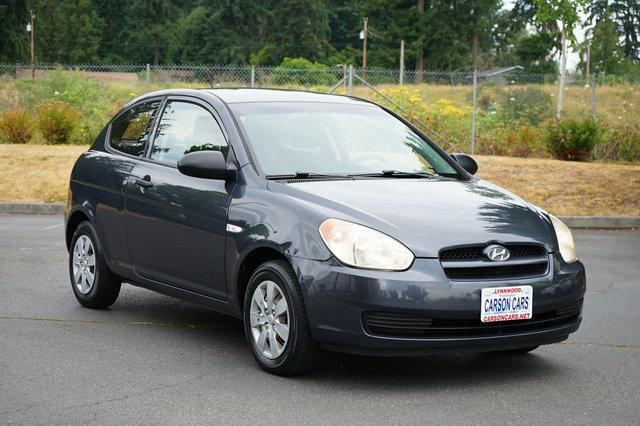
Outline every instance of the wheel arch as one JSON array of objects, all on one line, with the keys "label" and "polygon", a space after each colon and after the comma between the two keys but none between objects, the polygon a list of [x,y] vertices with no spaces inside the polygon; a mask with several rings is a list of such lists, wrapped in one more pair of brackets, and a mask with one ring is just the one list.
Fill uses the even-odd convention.
[{"label": "wheel arch", "polygon": [[266,262],[272,260],[284,260],[294,269],[288,256],[271,246],[263,245],[264,246],[255,247],[244,256],[239,266],[235,275],[235,295],[237,303],[238,312],[243,312],[244,295],[249,281],[257,267]]},{"label": "wheel arch", "polygon": [[81,208],[77,208],[68,215],[66,222],[65,237],[65,241],[67,250],[70,250],[70,246],[73,235],[78,226],[84,221],[88,221],[92,222],[92,215],[88,213],[88,212]]}]

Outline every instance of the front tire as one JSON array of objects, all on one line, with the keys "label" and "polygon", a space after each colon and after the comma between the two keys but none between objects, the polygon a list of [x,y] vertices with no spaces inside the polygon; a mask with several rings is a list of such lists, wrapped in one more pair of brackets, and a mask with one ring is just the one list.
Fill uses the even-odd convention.
[{"label": "front tire", "polygon": [[109,269],[104,258],[102,246],[94,227],[90,222],[84,221],[78,225],[72,237],[69,255],[69,271],[72,289],[77,300],[82,306],[93,309],[106,309],[115,302],[120,292],[121,282]]},{"label": "front tire", "polygon": [[286,261],[276,260],[264,263],[257,268],[250,279],[245,293],[244,304],[244,322],[245,334],[255,359],[259,366],[267,372],[282,376],[291,376],[311,371],[317,364],[321,351],[318,343],[313,340],[309,327],[302,292],[294,272]]}]

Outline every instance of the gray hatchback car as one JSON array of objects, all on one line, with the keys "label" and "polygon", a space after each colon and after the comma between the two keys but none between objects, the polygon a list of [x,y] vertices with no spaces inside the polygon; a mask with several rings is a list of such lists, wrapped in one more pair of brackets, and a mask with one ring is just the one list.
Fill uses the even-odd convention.
[{"label": "gray hatchback car", "polygon": [[478,165],[466,154],[447,154],[412,125],[383,107],[357,98],[303,92],[248,89],[174,90],[149,93],[130,102],[109,122],[88,151],[78,159],[72,171],[65,219],[71,287],[77,300],[87,308],[105,309],[114,303],[124,282],[199,303],[243,320],[248,345],[261,368],[278,375],[292,375],[312,370],[323,349],[379,356],[409,356],[452,351],[506,351],[523,354],[541,345],[561,341],[579,328],[586,285],[584,266],[577,260],[571,231],[557,218],[497,186],[474,177]]}]

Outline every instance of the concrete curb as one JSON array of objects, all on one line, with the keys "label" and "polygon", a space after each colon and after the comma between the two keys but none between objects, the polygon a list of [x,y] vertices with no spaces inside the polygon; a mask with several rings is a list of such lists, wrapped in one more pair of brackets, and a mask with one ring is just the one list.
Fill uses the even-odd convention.
[{"label": "concrete curb", "polygon": [[586,216],[570,216],[566,217],[559,217],[568,227],[575,229],[627,229],[640,228],[640,217],[627,217],[619,216],[608,217]]},{"label": "concrete curb", "polygon": [[26,203],[0,203],[0,214],[61,214],[64,209],[64,204],[60,203],[32,203],[34,204]]},{"label": "concrete curb", "polygon": [[[575,229],[627,229],[640,228],[640,217],[629,217],[617,216],[609,217],[587,216],[568,216],[559,218],[569,227]],[[37,203],[33,204],[23,203],[0,203],[0,214],[62,214],[65,205],[61,203]]]}]

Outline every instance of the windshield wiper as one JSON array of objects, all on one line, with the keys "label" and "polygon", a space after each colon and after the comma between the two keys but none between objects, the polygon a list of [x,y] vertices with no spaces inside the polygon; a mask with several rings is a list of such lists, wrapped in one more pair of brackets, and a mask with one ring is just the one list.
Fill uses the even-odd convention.
[{"label": "windshield wiper", "polygon": [[429,179],[433,177],[433,174],[426,172],[410,172],[394,170],[383,170],[378,173],[369,173],[353,174],[349,176],[368,177],[386,177],[409,178],[425,178]]},{"label": "windshield wiper", "polygon": [[295,179],[307,179],[330,178],[339,178],[350,179],[350,175],[340,174],[327,174],[315,173],[303,171],[298,171],[293,174],[267,175],[266,179],[274,180]]}]

